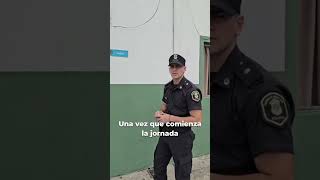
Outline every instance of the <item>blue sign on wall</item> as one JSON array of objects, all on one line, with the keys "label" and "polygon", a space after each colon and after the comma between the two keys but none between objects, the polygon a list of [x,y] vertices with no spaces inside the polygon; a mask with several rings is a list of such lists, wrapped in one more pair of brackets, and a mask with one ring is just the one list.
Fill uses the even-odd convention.
[{"label": "blue sign on wall", "polygon": [[111,49],[111,56],[118,57],[123,57],[128,58],[128,51],[127,50],[123,50]]}]

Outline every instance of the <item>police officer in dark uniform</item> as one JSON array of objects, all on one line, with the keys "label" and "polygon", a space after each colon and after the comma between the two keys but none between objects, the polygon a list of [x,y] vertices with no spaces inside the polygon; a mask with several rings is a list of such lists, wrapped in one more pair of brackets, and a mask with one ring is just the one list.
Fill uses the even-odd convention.
[{"label": "police officer in dark uniform", "polygon": [[210,108],[211,124],[211,163],[210,161],[211,178],[215,180],[266,180],[270,179],[275,180],[289,180],[293,179],[293,140],[291,127],[292,127],[295,111],[293,99],[288,89],[261,66],[241,52],[237,45],[237,38],[242,30],[244,22],[244,17],[240,15],[240,10],[241,0],[211,0],[211,39],[210,60],[211,78],[210,82],[211,90]]},{"label": "police officer in dark uniform", "polygon": [[[201,101],[202,97],[201,92],[194,84],[184,77],[184,74],[186,70],[185,63],[185,59],[176,53],[169,58],[169,69],[172,79],[173,80],[165,85],[164,92],[162,100],[161,111],[155,112],[155,118],[159,121],[164,123],[171,122],[183,122],[192,123],[201,122],[202,118]],[[195,136],[190,126],[185,127],[173,127],[164,125],[166,126],[160,127],[160,132],[171,132],[173,131],[178,132],[178,136],[160,136],[159,140],[154,153],[154,171],[156,180],[167,180],[167,166],[172,156],[173,157],[175,168],[175,176],[176,180],[189,180],[192,167],[192,149]]]}]

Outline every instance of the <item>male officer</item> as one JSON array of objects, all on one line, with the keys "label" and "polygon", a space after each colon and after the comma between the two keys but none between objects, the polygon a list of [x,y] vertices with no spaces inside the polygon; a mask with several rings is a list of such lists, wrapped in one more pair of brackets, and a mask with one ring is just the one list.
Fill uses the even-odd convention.
[{"label": "male officer", "polygon": [[[185,122],[189,123],[194,122],[201,122],[202,118],[201,97],[201,91],[192,83],[183,76],[186,70],[185,63],[185,59],[176,53],[169,58],[169,71],[173,80],[166,84],[164,88],[164,92],[162,100],[161,111],[155,112],[155,118],[159,121],[164,123],[169,122]],[[192,167],[192,149],[195,136],[190,127],[173,127],[165,126],[160,128],[160,131],[165,132],[169,132],[174,131],[178,132],[178,136],[162,136],[160,137],[154,153],[154,164],[155,180],[167,180],[167,166],[172,156],[173,157],[175,168],[175,176],[176,180],[190,180],[190,175]]]},{"label": "male officer", "polygon": [[288,89],[275,79],[264,69],[254,61],[249,58],[240,51],[237,45],[237,38],[242,30],[244,22],[244,17],[240,15],[241,0],[211,0],[211,40],[212,46],[210,51],[211,57],[211,115],[211,178],[215,180],[293,180],[293,141],[291,127],[293,122],[295,110],[293,100]]}]

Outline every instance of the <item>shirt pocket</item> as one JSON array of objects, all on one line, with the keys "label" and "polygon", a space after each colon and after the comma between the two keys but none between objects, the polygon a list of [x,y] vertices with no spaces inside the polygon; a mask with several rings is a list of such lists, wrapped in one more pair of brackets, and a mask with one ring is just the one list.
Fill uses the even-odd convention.
[{"label": "shirt pocket", "polygon": [[174,93],[173,94],[173,104],[175,109],[182,114],[184,114],[182,115],[188,114],[187,102],[185,97],[182,92],[176,92]]},{"label": "shirt pocket", "polygon": [[212,103],[211,104],[211,111],[210,117],[211,115],[212,125],[211,125],[213,132],[213,141],[218,143],[221,144],[231,144],[235,145],[244,144],[246,141],[246,132],[244,128],[244,124],[240,118],[238,118],[238,116],[232,107],[232,103],[231,98],[230,96],[222,97],[226,94],[219,94],[221,95],[216,94],[214,98]]}]

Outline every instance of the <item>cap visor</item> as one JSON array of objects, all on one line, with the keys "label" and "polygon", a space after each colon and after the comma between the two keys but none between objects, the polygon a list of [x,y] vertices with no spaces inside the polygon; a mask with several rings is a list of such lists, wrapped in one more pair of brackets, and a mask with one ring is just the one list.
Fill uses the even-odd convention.
[{"label": "cap visor", "polygon": [[171,62],[171,64],[170,62],[168,66],[175,65],[173,64],[177,65],[184,66],[182,63],[178,62]]}]

